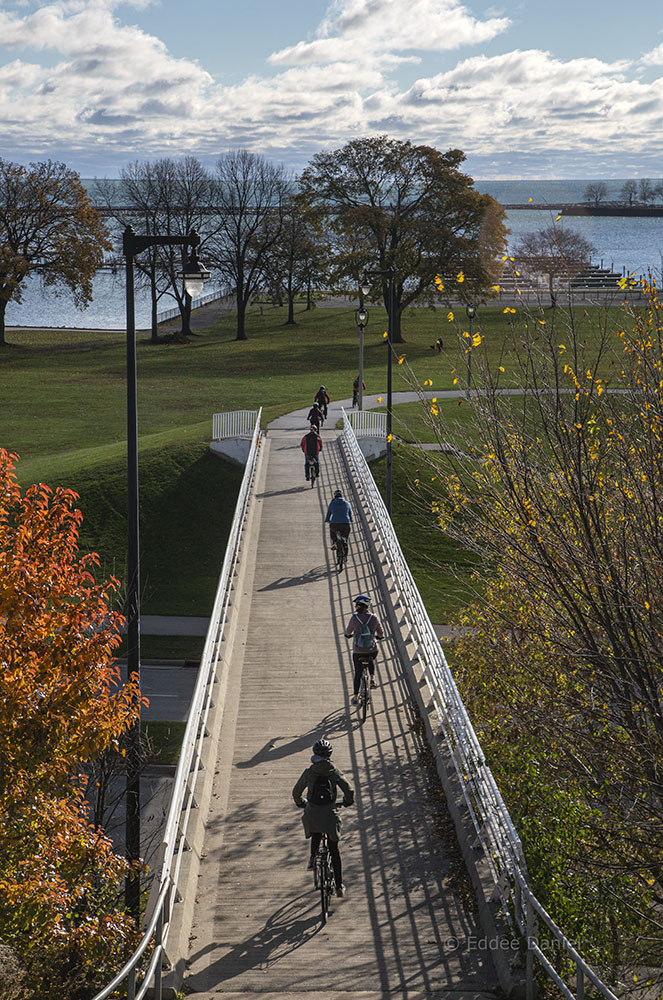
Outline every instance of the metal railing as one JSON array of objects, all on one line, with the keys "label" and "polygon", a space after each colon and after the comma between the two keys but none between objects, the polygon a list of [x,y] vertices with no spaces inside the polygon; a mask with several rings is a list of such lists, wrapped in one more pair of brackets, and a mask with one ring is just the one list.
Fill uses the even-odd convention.
[{"label": "metal railing", "polygon": [[362,437],[386,438],[387,417],[386,413],[379,412],[372,410],[353,410],[343,414],[349,421],[357,438]]},{"label": "metal railing", "polygon": [[[215,301],[220,301],[225,298],[229,297],[230,294],[226,288],[218,288],[214,290],[197,297],[193,299],[191,307],[194,310]],[[157,313],[157,323],[159,324],[180,316],[181,312],[180,307],[173,307],[168,309],[162,310]]]},{"label": "metal railing", "polygon": [[[229,608],[232,582],[240,551],[240,541],[255,478],[260,438],[261,409],[254,414],[253,437],[230,532],[195,687],[190,706],[179,760],[174,780],[161,848],[161,869],[155,879],[148,907],[147,923],[138,948],[117,975],[93,1000],[106,1000],[121,986],[125,986],[127,1000],[141,1000],[152,987],[155,1000],[162,1000],[162,962],[176,898],[183,855],[187,848],[187,832],[190,814],[194,807],[197,779],[202,770],[203,749],[214,688],[218,675]],[[146,970],[141,968],[141,961],[151,946],[153,950]]]},{"label": "metal railing", "polygon": [[[343,411],[344,427],[341,439],[354,484],[386,561],[395,590],[393,600],[403,614],[453,765],[476,835],[494,882],[494,891],[510,924],[518,931],[527,947],[527,999],[534,1000],[533,962],[535,957],[568,1000],[583,1000],[585,981],[592,983],[607,1000],[618,1000],[581,957],[531,891],[521,842],[485,757],[431,622],[402,551],[386,508],[352,427],[352,415]],[[537,916],[576,967],[576,995],[562,980],[541,949],[537,934]]]},{"label": "metal railing", "polygon": [[252,438],[258,416],[257,411],[241,410],[232,411],[213,414],[213,420],[212,441],[221,440],[227,438]]}]

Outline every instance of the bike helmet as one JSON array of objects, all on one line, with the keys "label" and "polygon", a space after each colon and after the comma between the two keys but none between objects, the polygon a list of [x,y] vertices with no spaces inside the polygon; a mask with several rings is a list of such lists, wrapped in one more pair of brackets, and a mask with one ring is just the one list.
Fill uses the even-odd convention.
[{"label": "bike helmet", "polygon": [[343,494],[342,495],[342,491],[337,489],[334,493],[334,498],[342,498]]},{"label": "bike helmet", "polygon": [[357,606],[362,606],[368,608],[371,602],[369,597],[365,595],[358,595],[354,600],[354,604]]},{"label": "bike helmet", "polygon": [[310,430],[313,431],[318,432],[318,429],[316,425],[315,424],[311,424],[310,426]]},{"label": "bike helmet", "polygon": [[333,748],[331,743],[327,740],[323,738],[315,743],[312,748],[314,755],[324,758],[328,758],[331,756]]}]

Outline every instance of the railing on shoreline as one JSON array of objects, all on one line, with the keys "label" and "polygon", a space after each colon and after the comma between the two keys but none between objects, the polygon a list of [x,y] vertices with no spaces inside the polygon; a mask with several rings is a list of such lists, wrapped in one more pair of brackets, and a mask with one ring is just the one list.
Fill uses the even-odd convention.
[{"label": "railing on shoreline", "polygon": [[[231,297],[227,289],[216,289],[195,298],[192,302],[192,311],[212,302],[219,301]],[[174,307],[166,310],[159,311],[157,315],[157,323],[160,324],[174,318],[178,318],[181,315],[179,307]]]},{"label": "railing on shoreline", "polygon": [[[261,432],[259,427],[262,410],[258,410],[254,424],[252,442],[236,506],[197,679],[190,706],[161,846],[161,869],[151,893],[146,926],[138,948],[117,975],[93,1000],[105,1000],[124,984],[127,1000],[141,1000],[152,987],[155,1000],[162,1000],[162,963],[176,899],[183,855],[187,847],[187,832],[191,811],[195,806],[197,778],[202,771],[203,746],[208,737],[207,724],[212,705],[215,683],[218,679],[233,578],[239,555],[241,538],[255,477]],[[153,950],[146,970],[139,969],[141,960],[151,946]]]},{"label": "railing on shoreline", "polygon": [[[583,1000],[585,982],[592,983],[606,1000],[619,1000],[585,962],[531,891],[521,842],[485,757],[431,622],[400,546],[390,518],[352,426],[351,416],[343,410],[344,426],[341,438],[353,480],[368,516],[375,529],[376,543],[381,549],[395,588],[393,600],[403,615],[434,706],[476,835],[493,878],[495,895],[500,901],[503,912],[526,946],[526,978],[527,1000],[533,1000],[535,991],[533,963],[536,959],[567,1000]],[[544,954],[538,940],[537,917],[576,967],[576,994],[572,993]]]}]

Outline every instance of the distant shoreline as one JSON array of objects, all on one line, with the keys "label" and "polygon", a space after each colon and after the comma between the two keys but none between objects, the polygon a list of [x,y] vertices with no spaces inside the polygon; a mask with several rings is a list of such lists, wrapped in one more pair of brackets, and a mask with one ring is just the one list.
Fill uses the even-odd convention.
[{"label": "distant shoreline", "polygon": [[570,216],[612,216],[635,217],[663,217],[663,205],[655,206],[633,205],[633,206],[611,203],[600,204],[596,206],[581,203],[561,204],[557,205],[534,203],[529,202],[520,204],[503,204],[503,208],[507,211],[512,210],[540,210],[555,211],[560,214]]}]

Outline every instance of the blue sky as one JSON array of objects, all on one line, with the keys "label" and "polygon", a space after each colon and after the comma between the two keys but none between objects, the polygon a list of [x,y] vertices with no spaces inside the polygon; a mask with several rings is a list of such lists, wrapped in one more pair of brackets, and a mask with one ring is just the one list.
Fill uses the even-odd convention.
[{"label": "blue sky", "polygon": [[615,0],[510,0],[494,3],[453,0],[244,0],[177,0],[0,0],[0,156],[23,163],[48,157],[61,159],[85,176],[114,176],[131,160],[193,154],[210,165],[228,149],[248,148],[298,171],[317,150],[335,148],[351,138],[379,133],[467,152],[467,170],[478,178],[663,177],[663,3],[651,0],[629,6]]}]

